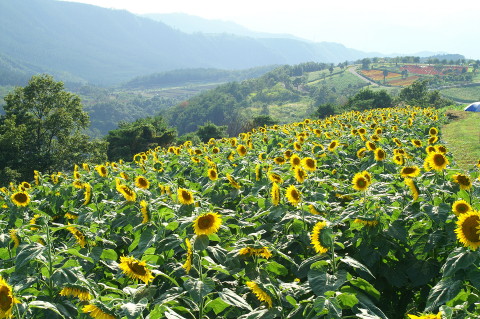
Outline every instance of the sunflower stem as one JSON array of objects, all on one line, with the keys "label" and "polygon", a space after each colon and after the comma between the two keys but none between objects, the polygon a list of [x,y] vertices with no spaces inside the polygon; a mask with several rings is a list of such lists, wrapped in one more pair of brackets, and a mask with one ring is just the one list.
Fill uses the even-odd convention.
[{"label": "sunflower stem", "polygon": [[48,247],[47,251],[48,257],[48,288],[50,296],[54,297],[53,292],[53,284],[52,280],[53,270],[52,253],[52,249],[51,238],[50,229],[48,223],[44,226],[46,227],[47,243]]}]

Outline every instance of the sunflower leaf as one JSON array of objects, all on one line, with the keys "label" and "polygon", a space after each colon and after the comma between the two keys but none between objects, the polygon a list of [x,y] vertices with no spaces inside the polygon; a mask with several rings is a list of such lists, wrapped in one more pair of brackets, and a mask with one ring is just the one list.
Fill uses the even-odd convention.
[{"label": "sunflower leaf", "polygon": [[49,302],[36,300],[37,301],[33,301],[28,304],[29,308],[34,308],[47,309],[52,311],[59,315],[61,318],[65,318],[57,308],[55,305]]},{"label": "sunflower leaf", "polygon": [[145,308],[147,304],[147,299],[143,298],[137,304],[131,303],[127,303],[122,305],[121,308],[128,319],[133,319],[138,317]]},{"label": "sunflower leaf", "polygon": [[230,305],[252,311],[252,309],[250,305],[240,296],[231,290],[227,288],[223,288],[222,292],[219,292],[219,295],[222,300]]},{"label": "sunflower leaf", "polygon": [[444,277],[448,277],[454,275],[458,271],[468,268],[475,262],[477,258],[477,254],[463,248],[457,248],[449,255],[446,261],[442,267],[441,271]]},{"label": "sunflower leaf", "polygon": [[42,258],[42,260],[44,260],[41,254],[45,251],[46,247],[40,244],[36,243],[32,243],[22,248],[18,253],[16,258],[15,265],[16,271],[27,265],[30,261],[38,258]]}]

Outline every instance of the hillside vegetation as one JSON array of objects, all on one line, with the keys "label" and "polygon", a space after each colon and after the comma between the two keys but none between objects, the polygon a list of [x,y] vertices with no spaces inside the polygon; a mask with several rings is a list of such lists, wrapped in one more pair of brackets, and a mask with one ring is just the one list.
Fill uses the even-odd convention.
[{"label": "hillside vegetation", "polygon": [[446,118],[433,108],[407,107],[352,111],[328,118],[260,128],[233,138],[213,139],[204,144],[185,143],[177,147],[151,149],[134,157],[134,162],[111,162],[95,166],[78,163],[72,173],[36,174],[33,182],[14,185],[0,190],[0,223],[8,233],[0,237],[0,255],[3,270],[0,279],[0,292],[10,298],[2,299],[2,312],[18,317],[39,318],[83,318],[86,314],[98,318],[293,318],[343,318],[350,317],[404,319],[424,315],[433,318],[474,318],[479,316],[480,228],[478,166],[461,174],[442,138],[441,126]]}]

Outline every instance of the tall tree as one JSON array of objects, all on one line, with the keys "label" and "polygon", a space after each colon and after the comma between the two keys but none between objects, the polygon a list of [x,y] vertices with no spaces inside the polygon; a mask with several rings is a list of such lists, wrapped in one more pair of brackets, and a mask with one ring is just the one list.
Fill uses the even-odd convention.
[{"label": "tall tree", "polygon": [[54,81],[53,77],[48,75],[38,75],[32,77],[25,87],[17,87],[4,98],[6,103],[4,107],[5,113],[0,119],[0,145],[7,146],[0,149],[0,180],[6,181],[12,178],[30,180],[33,175],[33,170],[48,172],[70,168],[75,163],[91,160],[99,160],[104,159],[104,152],[100,149],[106,145],[99,141],[93,141],[83,132],[89,125],[89,116],[83,109],[80,99],[77,95],[65,91],[63,83]]}]

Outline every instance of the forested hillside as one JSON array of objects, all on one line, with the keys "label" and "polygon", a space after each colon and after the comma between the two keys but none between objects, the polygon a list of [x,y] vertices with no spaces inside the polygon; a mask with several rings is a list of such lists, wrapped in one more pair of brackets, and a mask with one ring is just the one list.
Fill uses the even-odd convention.
[{"label": "forested hillside", "polygon": [[[294,64],[310,61],[332,62],[336,63],[366,57],[366,53],[350,49],[336,43],[314,43],[290,39],[256,39],[247,37],[223,34],[187,34],[174,29],[160,22],[138,16],[125,11],[107,9],[78,3],[48,0],[29,0],[15,1],[1,0],[0,5],[0,57],[6,57],[15,64],[28,66],[28,76],[33,71],[47,72],[64,81],[86,81],[98,84],[117,84],[131,79],[136,76],[182,68],[200,68],[243,69],[258,66],[277,64]],[[22,70],[7,68],[13,79],[20,74]]]}]

